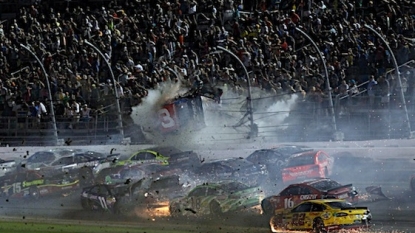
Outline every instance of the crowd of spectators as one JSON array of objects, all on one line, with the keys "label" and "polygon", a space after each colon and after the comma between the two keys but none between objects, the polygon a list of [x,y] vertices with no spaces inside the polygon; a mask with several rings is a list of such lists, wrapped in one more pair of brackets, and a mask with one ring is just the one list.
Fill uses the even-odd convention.
[{"label": "crowd of spectators", "polygon": [[[247,78],[236,60],[226,53],[220,53],[215,46],[222,46],[236,54],[250,73],[250,80],[252,85],[277,96],[293,93],[301,93],[304,99],[322,102],[327,94],[327,86],[323,65],[318,53],[322,54],[329,73],[329,83],[334,95],[358,94],[362,90],[367,88],[364,83],[371,80],[370,85],[381,86],[380,90],[393,93],[397,88],[396,76],[386,74],[393,66],[392,56],[381,39],[363,25],[368,24],[385,37],[397,58],[398,64],[402,64],[414,58],[415,28],[415,6],[412,0],[379,0],[375,3],[367,0],[172,0],[116,0],[112,1],[96,1],[101,4],[72,4],[70,0],[62,7],[55,7],[47,1],[36,1],[33,5],[20,7],[15,19],[4,20],[0,26],[0,103],[2,116],[15,116],[23,111],[39,117],[50,112],[48,84],[41,68],[31,53],[20,44],[27,46],[41,60],[48,75],[56,116],[83,117],[89,118],[91,113],[115,102],[114,87],[118,92],[123,106],[137,105],[148,92],[166,81],[180,82],[190,88],[197,80],[206,85],[220,85],[226,83],[229,88],[243,92],[246,87]],[[407,94],[415,96],[415,87],[412,70],[402,74],[403,85]],[[316,51],[307,38],[297,31],[295,27],[302,29],[317,43],[320,51]],[[111,64],[116,83],[112,79],[106,61]]]}]

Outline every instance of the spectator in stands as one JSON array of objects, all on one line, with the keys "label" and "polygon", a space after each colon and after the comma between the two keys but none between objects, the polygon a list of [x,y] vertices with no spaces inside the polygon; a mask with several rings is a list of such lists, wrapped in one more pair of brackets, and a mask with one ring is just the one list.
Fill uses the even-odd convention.
[{"label": "spectator in stands", "polygon": [[[371,32],[362,26],[367,23],[385,36],[401,64],[415,57],[415,50],[409,38],[415,38],[413,7],[406,1],[387,2],[382,0],[376,2],[360,1],[362,8],[356,9],[353,1],[315,1],[311,4],[310,0],[290,1],[245,1],[243,6],[240,1],[183,1],[162,0],[143,3],[132,1],[114,1],[107,6],[98,8],[79,6],[69,8],[55,9],[46,4],[36,4],[20,9],[16,19],[0,25],[0,106],[4,106],[3,115],[9,113],[6,98],[9,94],[20,95],[25,103],[31,106],[31,101],[44,101],[48,98],[47,81],[37,64],[31,62],[33,56],[20,48],[19,43],[30,45],[36,55],[41,59],[49,77],[54,102],[62,101],[64,105],[72,99],[85,103],[93,109],[105,103],[103,96],[113,96],[114,83],[105,81],[111,78],[104,59],[111,64],[115,77],[119,77],[119,93],[126,93],[124,103],[139,104],[150,90],[158,87],[161,82],[178,79],[165,67],[171,67],[186,79],[185,85],[191,85],[199,77],[206,85],[221,83],[243,92],[249,77],[252,84],[260,86],[268,92],[289,93],[299,90],[311,99],[320,100],[315,95],[327,96],[328,92],[324,78],[323,61],[327,64],[330,71],[330,84],[333,90],[352,79],[356,80],[355,86],[366,81],[371,74],[375,81],[392,67],[391,55],[384,44]],[[252,75],[245,77],[239,64],[230,56],[222,54],[208,54],[214,52],[217,45],[226,47],[237,54]],[[316,50],[309,45],[309,41],[296,31],[294,27],[301,27],[317,43],[325,60],[321,61]],[[14,79],[10,74],[29,64],[35,66],[30,74],[22,73],[22,79]],[[100,57],[95,50],[86,44],[86,39],[102,51],[105,57]],[[373,102],[373,82],[367,85],[368,95]],[[395,88],[395,81],[388,77],[391,88]],[[354,67],[358,71],[353,74],[350,70]],[[297,79],[301,84],[295,85]],[[202,25],[201,21],[208,22]]]}]

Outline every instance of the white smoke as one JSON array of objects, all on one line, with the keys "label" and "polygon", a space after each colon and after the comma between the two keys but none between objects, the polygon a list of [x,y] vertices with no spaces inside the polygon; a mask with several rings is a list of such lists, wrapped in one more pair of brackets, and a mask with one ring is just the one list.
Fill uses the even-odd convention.
[{"label": "white smoke", "polygon": [[[205,127],[199,130],[195,130],[187,128],[183,128],[177,133],[161,135],[159,127],[158,111],[165,102],[175,97],[184,91],[179,83],[171,83],[162,86],[158,89],[149,91],[148,95],[139,106],[133,107],[132,117],[135,124],[142,126],[143,132],[150,141],[155,144],[172,145],[177,147],[198,144],[214,144],[219,142],[224,143],[235,143],[247,140],[250,132],[250,126],[249,115],[246,115],[246,93],[241,92],[222,87],[224,91],[221,105],[210,99],[202,97],[205,119]],[[259,126],[259,136],[275,136],[277,128],[281,126],[288,115],[290,110],[298,98],[296,94],[279,100],[275,97],[267,98],[271,96],[258,89],[252,89],[252,93],[254,112],[254,122]]]},{"label": "white smoke", "polygon": [[274,103],[269,106],[264,112],[258,113],[256,114],[255,121],[259,128],[262,129],[263,133],[268,134],[268,132],[272,132],[276,129],[283,129],[287,126],[283,123],[289,115],[289,113],[292,109],[298,99],[298,95],[294,94],[293,95],[287,96],[282,97]]},{"label": "white smoke", "polygon": [[158,127],[159,123],[157,115],[158,111],[166,101],[170,100],[185,91],[180,82],[165,82],[156,89],[148,91],[148,95],[142,99],[142,103],[140,105],[132,107],[132,111],[131,116],[135,124],[142,126],[144,131],[153,131]]}]

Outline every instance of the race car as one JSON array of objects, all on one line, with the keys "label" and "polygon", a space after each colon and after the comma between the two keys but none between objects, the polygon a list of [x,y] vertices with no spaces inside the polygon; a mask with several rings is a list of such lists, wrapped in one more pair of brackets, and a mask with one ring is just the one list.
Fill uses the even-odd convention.
[{"label": "race car", "polygon": [[154,121],[148,125],[140,125],[144,122],[138,120],[134,122],[140,126],[142,133],[147,140],[164,142],[181,134],[191,134],[192,132],[200,130],[206,127],[202,96],[212,100],[218,104],[223,93],[222,88],[217,88],[200,80],[186,92],[169,99],[159,99],[163,103],[161,106],[157,106],[157,110],[153,113],[151,117]]},{"label": "race car", "polygon": [[272,215],[275,211],[283,209],[290,209],[301,202],[305,200],[318,199],[331,198],[344,199],[352,203],[357,203],[359,197],[355,187],[351,184],[343,185],[336,181],[326,178],[321,178],[319,179],[314,179],[310,180],[300,183],[292,184],[288,186],[276,195],[269,196],[265,198],[261,201],[261,207],[263,215]]},{"label": "race car", "polygon": [[291,209],[284,209],[275,213],[270,220],[271,232],[285,232],[293,230],[299,231],[328,232],[344,229],[362,229],[370,227],[372,218],[370,210],[366,207],[356,207],[345,200],[335,199],[322,199],[318,200],[310,200],[304,201],[295,206]]},{"label": "race car", "polygon": [[42,196],[57,194],[65,194],[75,190],[79,188],[79,180],[66,174],[51,176],[46,176],[39,171],[29,170],[15,170],[15,171],[8,173],[4,176],[0,178],[1,196],[12,198],[20,198],[24,197],[33,198],[38,198]]},{"label": "race car", "polygon": [[[40,170],[44,174],[50,176],[65,174],[69,174],[74,177],[78,177],[81,185],[86,186],[93,183],[93,168],[102,163],[115,161],[119,156],[119,154],[109,154],[109,155],[94,151],[74,150],[56,150],[50,151],[37,152],[26,160],[24,168],[20,169],[35,170]],[[41,161],[42,157],[46,160]]]},{"label": "race car", "polygon": [[171,201],[170,204],[170,212],[171,216],[192,215],[206,215],[219,216],[225,213],[230,213],[238,211],[249,211],[247,210],[258,211],[254,208],[259,205],[262,197],[262,192],[258,186],[250,187],[247,185],[240,182],[232,181],[223,181],[216,183],[207,183],[197,186],[193,189],[185,196]]},{"label": "race car", "polygon": [[334,159],[326,153],[320,150],[312,150],[310,151],[302,152],[297,154],[291,155],[288,160],[286,167],[282,169],[282,180],[284,183],[296,181],[313,178],[325,178],[331,175],[334,163]]},{"label": "race car", "polygon": [[155,147],[153,148],[140,150],[127,157],[121,157],[117,160],[111,161],[106,161],[102,163],[94,168],[94,173],[97,174],[102,170],[109,167],[130,165],[129,166],[135,165],[156,164],[164,166],[177,167],[185,168],[190,169],[200,166],[201,162],[199,156],[195,152],[191,151],[182,151],[176,148],[172,147]]},{"label": "race car", "polygon": [[150,179],[156,179],[165,176],[178,175],[183,176],[187,173],[181,169],[177,168],[172,168],[168,166],[160,166],[156,164],[145,164],[143,165],[129,165],[113,167],[108,168],[104,169],[95,177],[95,181],[98,185],[100,183],[111,184],[115,184],[135,182],[144,178]]},{"label": "race car", "polygon": [[256,150],[252,153],[246,157],[246,160],[255,164],[257,164],[263,167],[267,170],[269,175],[271,179],[275,180],[277,179],[281,179],[281,169],[287,165],[287,161],[290,156],[297,153],[313,150],[313,149],[308,147],[295,145],[281,145],[268,149],[262,149]]},{"label": "race car", "polygon": [[166,176],[155,179],[149,178],[144,178],[135,182],[119,184],[99,184],[84,188],[83,189],[81,195],[81,203],[83,208],[87,210],[91,210],[110,211],[114,213],[126,215],[131,214],[136,208],[141,212],[146,211],[157,212],[161,209],[166,210],[163,212],[168,213],[169,200],[185,194],[188,190],[181,185],[180,180],[178,176]]},{"label": "race car", "polygon": [[192,174],[194,178],[198,183],[211,182],[219,182],[225,180],[232,180],[241,182],[250,185],[259,185],[267,176],[267,171],[262,167],[256,164],[254,164],[246,160],[238,158],[228,158],[230,159],[214,160],[208,162],[204,162],[199,168],[194,170]]},{"label": "race car", "polygon": [[20,163],[19,167],[24,168],[28,170],[36,170],[42,167],[46,167],[58,159],[62,157],[75,155],[74,154],[82,152],[82,150],[78,149],[54,148],[56,149],[44,150],[46,151],[40,151],[36,152],[28,157],[29,158],[24,158]]}]

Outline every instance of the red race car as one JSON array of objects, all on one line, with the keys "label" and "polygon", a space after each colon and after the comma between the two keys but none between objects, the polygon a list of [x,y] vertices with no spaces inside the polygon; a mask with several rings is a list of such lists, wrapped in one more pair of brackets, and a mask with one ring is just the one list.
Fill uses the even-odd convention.
[{"label": "red race car", "polygon": [[336,181],[326,178],[320,178],[307,181],[300,183],[292,184],[287,187],[278,194],[276,195],[267,197],[261,201],[261,205],[262,211],[264,215],[272,215],[276,210],[285,209],[290,209],[301,202],[305,200],[319,199],[326,198],[331,198],[344,199],[352,203],[357,203],[358,199],[358,193],[352,184],[344,185],[341,184]]},{"label": "red race car", "polygon": [[292,181],[296,181],[313,178],[326,178],[332,174],[333,162],[333,158],[324,152],[319,150],[312,150],[295,154],[289,157],[286,167],[282,169],[282,179],[284,183]]}]

